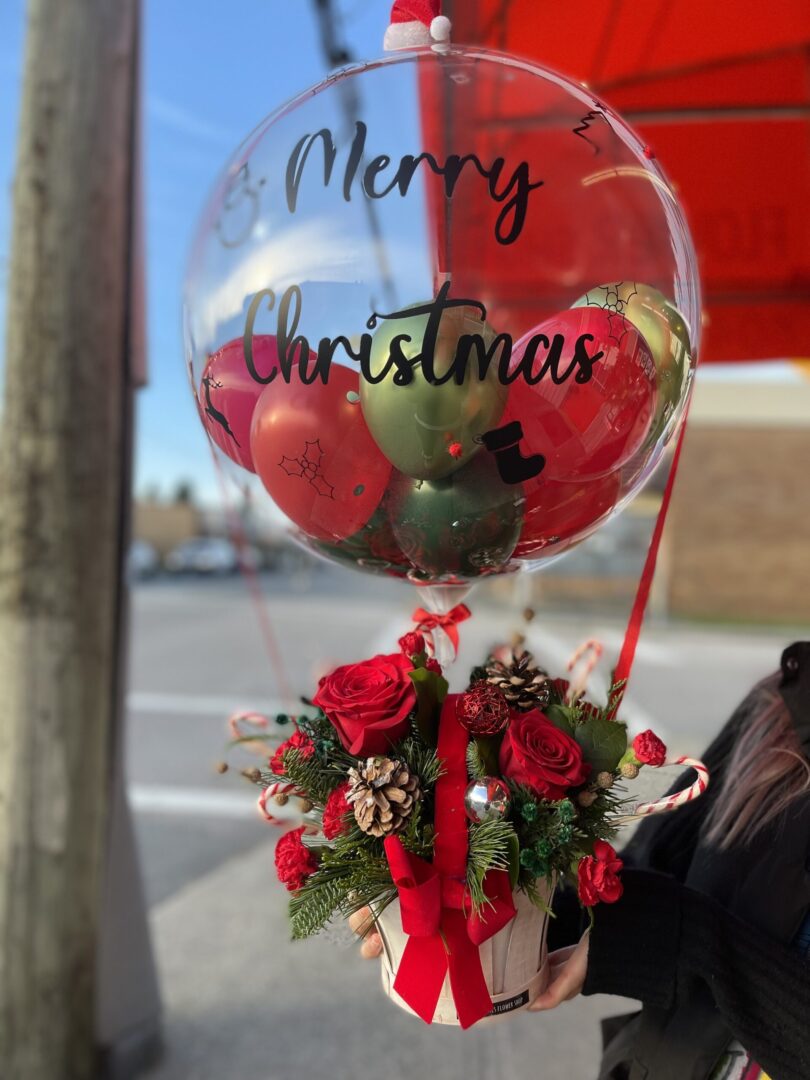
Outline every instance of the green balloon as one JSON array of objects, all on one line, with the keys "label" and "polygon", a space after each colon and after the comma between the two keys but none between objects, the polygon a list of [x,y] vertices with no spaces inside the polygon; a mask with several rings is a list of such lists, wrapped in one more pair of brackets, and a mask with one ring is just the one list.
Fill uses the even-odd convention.
[{"label": "green balloon", "polygon": [[[407,385],[396,385],[394,379],[397,369],[395,364],[379,384],[362,379],[360,391],[363,414],[370,432],[383,453],[400,472],[413,478],[434,480],[453,474],[481,449],[475,438],[495,427],[504,409],[508,390],[499,380],[497,363],[492,363],[484,380],[478,378],[477,351],[471,349],[463,383],[459,385],[452,379],[441,385],[429,384],[417,359],[412,366],[413,380]],[[482,322],[476,309],[468,306],[446,309],[442,314],[433,360],[435,376],[440,377],[452,368],[458,342],[462,335],[480,334],[488,348],[495,336],[493,330]],[[411,340],[398,343],[403,356],[410,361],[419,355],[428,322],[426,313],[403,318],[385,320],[374,335],[371,350],[371,375],[380,374],[389,362],[389,351],[394,338],[407,335]]]},{"label": "green balloon", "polygon": [[666,430],[683,399],[692,368],[692,350],[688,328],[685,321],[672,303],[659,290],[639,282],[623,281],[595,287],[575,302],[573,307],[596,306],[621,314],[636,327],[646,341],[654,359],[658,376],[657,385],[657,406],[645,444],[646,448],[654,445]]},{"label": "green balloon", "polygon": [[362,529],[345,539],[332,541],[325,541],[301,534],[301,538],[309,549],[332,561],[369,572],[386,576],[405,577],[411,569],[411,564],[399,548],[386,512],[380,507]]},{"label": "green balloon", "polygon": [[385,503],[398,544],[414,566],[428,578],[457,577],[472,578],[503,570],[507,565],[518,541],[523,521],[524,492],[521,485],[506,485],[501,479],[489,454],[482,453],[449,477],[433,481],[415,479],[402,475],[393,477]]}]

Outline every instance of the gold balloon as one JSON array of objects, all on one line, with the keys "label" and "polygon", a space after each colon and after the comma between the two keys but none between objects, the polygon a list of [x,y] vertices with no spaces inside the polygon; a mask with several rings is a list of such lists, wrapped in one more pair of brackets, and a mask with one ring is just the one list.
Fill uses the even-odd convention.
[{"label": "gold balloon", "polygon": [[595,287],[574,303],[573,307],[596,306],[622,315],[636,327],[647,342],[654,359],[658,376],[656,409],[645,444],[652,447],[666,430],[684,396],[691,372],[692,361],[689,331],[685,321],[672,303],[659,290],[639,282],[623,281]]},{"label": "gold balloon", "polygon": [[[479,378],[476,349],[471,349],[463,383],[459,385],[452,379],[441,385],[429,384],[418,359],[428,322],[426,313],[385,320],[373,336],[371,351],[371,375],[378,375],[389,361],[389,352],[393,338],[406,334],[412,340],[400,342],[402,356],[412,361],[413,380],[407,385],[396,385],[394,379],[397,369],[394,365],[379,384],[362,379],[360,390],[363,413],[368,427],[379,448],[400,472],[415,479],[433,480],[448,476],[467,462],[481,448],[476,438],[496,426],[505,406],[508,388],[498,378],[497,355],[483,380]],[[458,343],[463,334],[480,335],[488,349],[495,336],[494,331],[481,320],[478,310],[471,307],[457,307],[443,310],[433,358],[434,374],[439,378],[452,368]]]}]

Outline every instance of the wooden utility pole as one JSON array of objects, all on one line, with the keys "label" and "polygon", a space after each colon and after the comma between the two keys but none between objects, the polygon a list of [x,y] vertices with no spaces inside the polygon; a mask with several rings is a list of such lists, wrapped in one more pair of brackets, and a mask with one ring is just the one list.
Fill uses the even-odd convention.
[{"label": "wooden utility pole", "polygon": [[14,200],[14,217],[8,291],[5,384],[0,431],[0,1073],[5,1080],[82,1080],[95,1076],[96,970],[113,724],[119,690],[120,584],[127,486],[133,162],[138,0],[29,0],[27,41]]}]

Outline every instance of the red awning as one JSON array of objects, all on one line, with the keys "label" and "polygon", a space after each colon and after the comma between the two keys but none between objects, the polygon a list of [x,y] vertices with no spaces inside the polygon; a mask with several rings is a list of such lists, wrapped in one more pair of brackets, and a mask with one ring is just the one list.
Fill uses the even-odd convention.
[{"label": "red awning", "polygon": [[[764,5],[746,0],[712,6],[703,0],[650,0],[645,4],[616,0],[594,5],[553,5],[543,0],[444,0],[443,9],[453,22],[453,42],[482,45],[522,55],[586,83],[642,133],[675,186],[689,219],[700,261],[707,325],[700,359],[711,361],[810,356],[810,10],[805,0],[778,0]],[[520,289],[530,293],[533,280],[524,275]]]}]

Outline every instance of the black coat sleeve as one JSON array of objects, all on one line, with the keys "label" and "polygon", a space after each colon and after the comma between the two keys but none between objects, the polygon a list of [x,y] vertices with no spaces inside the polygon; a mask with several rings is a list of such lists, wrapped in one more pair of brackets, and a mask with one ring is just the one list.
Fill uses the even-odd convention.
[{"label": "black coat sleeve", "polygon": [[628,870],[623,874],[624,896],[614,905],[599,904],[594,913],[584,994],[607,993],[625,996],[665,1009],[677,1004],[678,992],[696,979],[705,983],[731,1032],[768,1074],[779,1080],[806,1080],[810,1073],[810,961],[735,917],[710,898],[680,884],[673,878],[647,871]]}]

